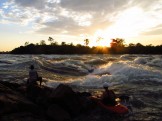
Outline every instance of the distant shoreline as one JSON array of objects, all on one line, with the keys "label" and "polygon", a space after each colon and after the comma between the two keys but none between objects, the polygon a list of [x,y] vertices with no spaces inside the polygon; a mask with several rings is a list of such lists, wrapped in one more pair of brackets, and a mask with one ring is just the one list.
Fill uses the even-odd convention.
[{"label": "distant shoreline", "polygon": [[58,54],[63,55],[68,54],[72,55],[70,54],[162,54],[162,45],[158,46],[144,46],[142,45],[124,47],[126,46],[105,47],[94,47],[90,48],[89,46],[85,46],[79,45],[80,46],[68,45],[37,45],[32,44],[25,46],[21,46],[17,48],[16,48],[9,52],[4,52],[0,54]]}]

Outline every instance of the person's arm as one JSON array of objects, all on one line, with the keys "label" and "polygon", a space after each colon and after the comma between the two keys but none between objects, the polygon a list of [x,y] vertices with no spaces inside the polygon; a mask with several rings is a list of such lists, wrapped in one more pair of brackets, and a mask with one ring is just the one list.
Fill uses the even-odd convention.
[{"label": "person's arm", "polygon": [[115,95],[114,91],[111,90],[112,95],[114,98],[115,100],[117,98],[116,93]]}]

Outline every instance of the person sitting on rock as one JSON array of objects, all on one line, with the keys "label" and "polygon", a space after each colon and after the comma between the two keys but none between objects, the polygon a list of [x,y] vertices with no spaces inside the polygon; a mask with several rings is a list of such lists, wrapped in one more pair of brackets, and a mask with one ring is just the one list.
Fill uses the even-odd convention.
[{"label": "person sitting on rock", "polygon": [[27,80],[27,84],[32,85],[37,85],[37,81],[40,81],[40,85],[41,87],[42,77],[39,77],[37,72],[34,68],[34,65],[31,65],[30,68],[29,75],[29,79]]},{"label": "person sitting on rock", "polygon": [[108,105],[112,105],[112,106],[116,105],[116,100],[115,102],[116,97],[115,93],[111,90],[108,89],[109,85],[109,84],[105,82],[103,85],[103,87],[105,90],[103,93],[101,97],[101,102],[102,100],[103,104]]}]

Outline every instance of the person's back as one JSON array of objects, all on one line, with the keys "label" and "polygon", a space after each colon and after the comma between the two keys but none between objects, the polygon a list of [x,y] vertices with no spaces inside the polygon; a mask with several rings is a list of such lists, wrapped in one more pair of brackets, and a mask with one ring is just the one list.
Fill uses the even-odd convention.
[{"label": "person's back", "polygon": [[108,90],[108,85],[106,82],[103,87],[104,87],[105,91],[103,93],[102,98],[101,96],[102,102],[106,105],[114,105],[112,106],[116,105],[116,100],[115,102],[116,97],[115,93],[111,90]]},{"label": "person's back", "polygon": [[30,70],[29,73],[29,79],[33,80],[37,80],[38,76],[37,71],[35,70]]},{"label": "person's back", "polygon": [[31,70],[29,72],[29,82],[27,83],[32,84],[36,84],[36,82],[38,79],[38,74],[36,70],[34,70],[34,66],[32,64],[30,68]]}]

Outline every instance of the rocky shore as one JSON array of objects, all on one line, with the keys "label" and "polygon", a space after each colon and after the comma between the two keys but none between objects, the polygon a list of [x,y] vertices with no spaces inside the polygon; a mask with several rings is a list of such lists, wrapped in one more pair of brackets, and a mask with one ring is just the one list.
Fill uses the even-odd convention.
[{"label": "rocky shore", "polygon": [[[66,85],[62,84],[61,84],[56,88],[55,89],[44,86],[30,86],[28,87],[25,85],[0,81],[0,121],[127,121],[131,120],[127,117],[122,117],[111,113],[106,110],[102,109],[101,107],[97,106],[97,104],[88,98],[92,94],[85,92],[76,92],[70,87]],[[134,103],[135,106],[142,106],[142,103],[138,102],[139,103]]]}]

